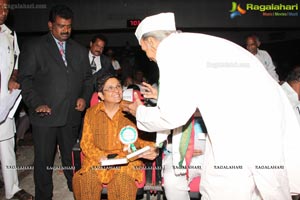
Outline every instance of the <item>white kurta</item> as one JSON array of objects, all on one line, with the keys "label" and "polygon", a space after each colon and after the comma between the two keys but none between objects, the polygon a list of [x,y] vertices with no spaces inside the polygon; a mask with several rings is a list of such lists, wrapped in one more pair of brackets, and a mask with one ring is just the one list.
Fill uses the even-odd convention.
[{"label": "white kurta", "polygon": [[276,69],[275,65],[274,65],[271,57],[267,51],[263,50],[257,49],[257,54],[254,56],[257,57],[264,66],[265,68],[268,72],[273,78],[275,81],[279,82],[279,78],[277,73],[275,69]]},{"label": "white kurta", "polygon": [[286,82],[284,82],[281,86],[286,94],[293,108],[299,122],[300,124],[300,102],[298,98],[298,95],[294,89]]},{"label": "white kurta", "polygon": [[[199,108],[207,128],[208,133],[200,191],[204,199],[268,199],[277,200],[290,199],[290,192],[295,191],[300,192],[300,173],[295,172],[296,167],[300,168],[299,156],[297,160],[292,157],[300,154],[298,150],[288,148],[287,142],[293,142],[300,141],[300,128],[288,100],[279,85],[268,74],[263,65],[250,53],[238,45],[224,39],[202,34],[184,33],[174,33],[162,41],[158,47],[156,58],[160,71],[160,78],[159,95],[157,107],[151,107],[139,106],[136,114],[138,128],[148,131],[161,131],[167,129],[172,129],[184,125],[198,107]],[[288,136],[292,136],[296,140],[292,141]]]},{"label": "white kurta", "polygon": [[[14,143],[15,124],[14,119],[8,118],[0,124],[0,159],[5,188],[5,195],[7,199],[12,198],[14,194],[20,190],[19,185],[17,174],[15,153],[14,149],[15,141]],[[19,50],[16,38],[16,36],[11,35],[11,31],[4,25],[1,25],[0,38],[0,64],[1,78],[1,82],[0,103],[3,98],[8,94],[8,82],[13,70],[17,68],[14,62],[15,61],[14,56],[19,56]]]},{"label": "white kurta", "polygon": [[[0,38],[0,63],[1,79],[0,102],[8,93],[8,82],[11,75],[14,69],[17,69],[17,65],[14,64],[14,57],[15,55],[19,56],[19,50],[16,38],[16,36],[11,35],[11,31],[4,25],[1,25]],[[0,137],[0,141],[5,140],[9,138],[14,137],[15,130],[15,126],[14,121],[15,120],[7,118],[6,121],[0,124],[0,131],[1,129]],[[13,47],[15,46],[16,48]]]}]

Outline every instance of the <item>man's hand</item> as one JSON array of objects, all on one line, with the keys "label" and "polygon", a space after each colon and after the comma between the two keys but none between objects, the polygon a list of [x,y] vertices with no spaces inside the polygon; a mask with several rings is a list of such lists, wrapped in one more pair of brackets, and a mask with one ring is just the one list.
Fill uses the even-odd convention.
[{"label": "man's hand", "polygon": [[79,111],[83,111],[85,109],[86,105],[86,103],[84,99],[82,98],[81,98],[77,99],[77,100],[75,109]]},{"label": "man's hand", "polygon": [[20,84],[13,79],[11,78],[8,83],[8,88],[11,93],[13,89],[19,89],[20,88]]},{"label": "man's hand", "polygon": [[143,94],[144,98],[151,99],[156,99],[158,98],[157,89],[153,87],[151,87],[153,86],[145,82],[142,82],[142,88],[141,93]]},{"label": "man's hand", "polygon": [[35,112],[41,117],[48,116],[46,115],[51,115],[51,108],[48,107],[48,105],[41,105],[39,106],[35,109]]},{"label": "man's hand", "polygon": [[134,98],[136,99],[135,102],[126,104],[124,104],[123,111],[128,112],[134,116],[136,116],[136,113],[138,106],[143,105],[142,101],[139,98],[138,94],[135,91],[134,94]]},{"label": "man's hand", "polygon": [[197,150],[195,149],[193,153],[192,157],[203,155],[203,154],[202,150]]},{"label": "man's hand", "polygon": [[151,149],[147,151],[140,155],[139,154],[139,158],[142,158],[150,160],[154,160],[159,154],[158,148],[152,147],[149,148]]}]

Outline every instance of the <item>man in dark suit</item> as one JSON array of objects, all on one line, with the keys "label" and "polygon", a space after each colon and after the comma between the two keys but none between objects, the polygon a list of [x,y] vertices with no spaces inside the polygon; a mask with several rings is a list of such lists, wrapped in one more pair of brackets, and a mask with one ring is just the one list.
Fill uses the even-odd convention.
[{"label": "man in dark suit", "polygon": [[32,124],[32,128],[34,143],[34,175],[36,199],[41,199],[43,200],[52,199],[53,186],[52,173],[57,144],[58,143],[62,158],[62,164],[70,192],[72,189],[72,165],[71,154],[72,148],[78,137],[81,120],[81,113],[86,107],[92,94],[91,69],[89,63],[87,49],[70,39],[73,14],[72,10],[66,6],[62,5],[57,5],[51,9],[48,23],[49,33],[25,45],[20,56],[20,67],[19,72],[23,98],[29,109],[29,116]]},{"label": "man in dark suit", "polygon": [[94,90],[95,92],[97,87],[96,84],[97,78],[98,78],[108,73],[113,74],[115,74],[115,71],[112,65],[112,62],[110,58],[103,54],[103,51],[107,42],[107,40],[105,36],[101,34],[99,34],[94,36],[90,42],[89,58],[91,67],[92,68],[93,78]]}]

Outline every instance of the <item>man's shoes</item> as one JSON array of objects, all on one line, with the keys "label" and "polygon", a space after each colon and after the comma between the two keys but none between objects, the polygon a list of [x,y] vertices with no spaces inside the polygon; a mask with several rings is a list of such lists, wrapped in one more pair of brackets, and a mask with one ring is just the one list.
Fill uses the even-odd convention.
[{"label": "man's shoes", "polygon": [[21,190],[14,194],[14,196],[10,199],[13,200],[34,200],[34,196],[33,196],[25,191],[26,190],[21,189]]}]

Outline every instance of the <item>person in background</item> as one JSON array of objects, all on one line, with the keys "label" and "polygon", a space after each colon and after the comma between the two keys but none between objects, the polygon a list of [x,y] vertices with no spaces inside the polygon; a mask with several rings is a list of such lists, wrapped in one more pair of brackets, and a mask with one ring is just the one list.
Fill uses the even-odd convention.
[{"label": "person in background", "polygon": [[[107,74],[98,79],[98,94],[101,102],[87,110],[84,121],[83,136],[80,144],[84,156],[82,168],[75,173],[73,180],[74,195],[76,200],[95,200],[100,199],[102,187],[103,188],[102,184],[107,184],[108,195],[108,199],[113,200],[135,200],[137,189],[135,182],[136,180],[140,182],[144,179],[142,171],[138,169],[143,166],[142,161],[138,160],[132,161],[127,164],[118,166],[101,167],[100,161],[108,159],[109,154],[115,154],[116,158],[120,158],[125,157],[128,153],[128,148],[127,144],[123,144],[120,139],[120,134],[124,131],[126,127],[138,134],[135,123],[132,116],[123,112],[122,109],[124,102],[122,92],[122,87],[118,79],[115,75]],[[138,149],[148,145],[152,148],[139,157],[154,160],[157,155],[154,143],[137,138],[136,142],[134,142],[134,146]]]},{"label": "person in background", "polygon": [[139,69],[136,69],[134,73],[134,78],[133,76],[134,80],[133,78],[133,83],[139,86],[140,88],[142,83],[143,82],[147,82],[145,77],[143,71]]},{"label": "person in background", "polygon": [[[0,105],[3,100],[11,91],[15,89],[19,89],[20,85],[17,81],[17,77],[19,49],[16,36],[16,33],[12,31],[4,24],[7,18],[9,10],[9,0],[0,0]],[[16,163],[16,157],[14,149],[15,145],[15,141],[14,137],[16,131],[14,118],[7,117],[3,122],[0,122],[0,155],[1,169],[3,177],[5,192],[5,197],[8,199],[14,198],[13,199],[27,200],[34,199],[34,197],[19,187],[18,177]]]},{"label": "person in background", "polygon": [[[136,117],[138,129],[149,131],[160,131],[173,129],[186,124],[196,110],[200,110],[208,132],[201,176],[200,192],[203,199],[237,199],[241,200],[266,199],[278,200],[291,199],[291,193],[300,193],[300,162],[298,141],[300,141],[300,127],[289,101],[277,82],[267,73],[261,62],[241,46],[222,38],[198,33],[184,33],[176,30],[174,13],[162,13],[144,18],[137,28],[135,34],[142,49],[149,59],[156,62],[160,72],[158,101],[156,107],[145,107],[139,99],[124,106],[124,111],[129,112]],[[189,130],[182,134],[188,136],[193,132]],[[198,57],[197,62],[186,57]],[[178,49],[190,49],[188,52],[178,51]]]},{"label": "person in background", "polygon": [[246,46],[247,50],[253,54],[254,56],[258,58],[268,72],[273,78],[276,82],[279,82],[279,79],[278,74],[277,74],[275,65],[274,65],[271,57],[267,51],[259,49],[261,43],[259,39],[256,35],[248,35],[246,39]]},{"label": "person in background", "polygon": [[72,191],[72,179],[73,175],[72,160],[72,149],[79,135],[79,130],[81,122],[81,114],[88,105],[92,92],[92,76],[88,58],[88,50],[70,38],[73,19],[73,11],[68,7],[64,5],[55,5],[50,10],[48,23],[49,33],[25,44],[20,55],[20,80],[23,99],[28,108],[29,116],[32,126],[32,130],[34,146],[34,171],[35,193],[36,199],[41,200],[48,200],[52,199],[53,193],[53,185],[52,176],[54,160],[58,143],[61,156],[62,166],[69,190]]},{"label": "person in background", "polygon": [[122,86],[123,84],[123,90],[127,89],[128,86],[134,84],[132,76],[127,76],[123,82]]},{"label": "person in background", "polygon": [[[300,74],[299,65],[295,65],[294,69],[288,73],[287,77],[286,78],[286,82],[284,82],[281,86],[282,88],[286,94],[292,106],[297,117],[299,124],[300,122]],[[298,200],[300,199],[300,195],[295,194],[291,194],[293,195],[292,198],[294,200]]]},{"label": "person in background", "polygon": [[104,49],[107,42],[107,40],[105,36],[101,34],[98,34],[93,37],[90,42],[90,47],[88,55],[89,55],[90,65],[92,70],[93,78],[94,91],[98,90],[97,89],[97,78],[100,77],[105,74],[112,74],[115,72],[111,61],[110,58],[103,54]]},{"label": "person in background", "polygon": [[116,59],[114,51],[111,48],[107,50],[106,55],[111,59],[112,65],[115,71],[118,76],[119,77],[120,77],[122,70],[118,60]]}]

